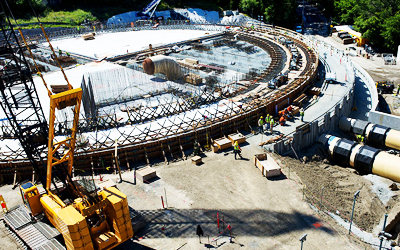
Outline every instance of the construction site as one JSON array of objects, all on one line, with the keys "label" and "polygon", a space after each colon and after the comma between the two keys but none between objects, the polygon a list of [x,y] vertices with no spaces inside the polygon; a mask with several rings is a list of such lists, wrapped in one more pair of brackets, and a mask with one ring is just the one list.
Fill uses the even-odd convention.
[{"label": "construction site", "polygon": [[349,53],[348,44],[338,42],[337,36],[304,35],[288,29],[262,23],[249,18],[229,24],[175,20],[155,24],[141,21],[95,26],[79,30],[67,29],[61,31],[34,33],[26,32],[11,24],[10,15],[6,9],[1,38],[0,183],[0,201],[2,208],[0,231],[2,249],[292,249],[395,249],[399,243],[400,207],[398,201],[400,174],[400,124],[398,116],[380,112],[378,105],[382,96],[378,95],[376,82],[386,78],[397,83],[395,89],[385,97],[393,108],[398,104],[398,64],[385,64],[384,58],[360,56]]}]

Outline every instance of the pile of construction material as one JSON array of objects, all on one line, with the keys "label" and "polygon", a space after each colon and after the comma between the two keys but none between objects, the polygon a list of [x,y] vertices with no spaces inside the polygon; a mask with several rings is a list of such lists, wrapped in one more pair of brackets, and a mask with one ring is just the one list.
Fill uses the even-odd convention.
[{"label": "pile of construction material", "polygon": [[84,40],[94,40],[95,38],[95,33],[88,33],[81,36]]},{"label": "pile of construction material", "polygon": [[194,85],[198,85],[202,83],[203,79],[198,75],[193,73],[189,73],[184,76],[184,81],[188,83],[190,83]]},{"label": "pile of construction material", "polygon": [[190,58],[186,58],[182,60],[177,60],[178,64],[182,65],[180,66],[196,69],[201,69],[205,67],[200,64],[199,65],[199,60]]}]

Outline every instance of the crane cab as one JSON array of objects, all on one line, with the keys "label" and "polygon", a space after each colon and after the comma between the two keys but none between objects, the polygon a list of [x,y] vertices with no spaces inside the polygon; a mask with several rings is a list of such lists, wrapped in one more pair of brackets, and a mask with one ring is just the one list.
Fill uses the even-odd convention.
[{"label": "crane cab", "polygon": [[40,198],[41,196],[38,190],[36,185],[35,185],[31,182],[26,182],[26,183],[19,185],[22,198],[24,203],[31,211],[33,216],[35,216],[43,212],[43,208],[40,202]]}]

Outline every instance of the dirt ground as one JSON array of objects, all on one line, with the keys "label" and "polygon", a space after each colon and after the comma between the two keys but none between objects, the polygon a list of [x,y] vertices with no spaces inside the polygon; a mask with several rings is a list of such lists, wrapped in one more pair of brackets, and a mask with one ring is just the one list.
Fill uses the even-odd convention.
[{"label": "dirt ground", "polygon": [[[305,194],[308,201],[318,207],[320,207],[321,190],[323,186],[322,201],[322,207],[324,211],[329,211],[335,213],[339,212],[341,217],[346,220],[350,220],[353,202],[353,198],[356,191],[360,190],[359,196],[356,200],[355,207],[355,211],[353,220],[356,225],[363,230],[371,233],[381,221],[385,213],[389,211],[392,206],[398,202],[398,197],[399,191],[394,191],[394,195],[385,206],[379,198],[377,194],[371,189],[372,182],[360,175],[352,168],[345,168],[338,165],[327,155],[321,144],[317,143],[306,150],[298,152],[301,160],[306,159],[306,164],[292,157],[279,157],[284,165],[291,166],[291,171],[294,171],[304,185],[306,185],[306,190]],[[387,187],[394,182],[382,178]]]},{"label": "dirt ground", "polygon": [[[268,179],[262,176],[260,171],[254,166],[253,155],[264,151],[256,145],[263,139],[259,136],[250,136],[247,143],[242,145],[243,159],[235,160],[231,149],[217,153],[207,152],[202,155],[204,164],[198,166],[191,163],[190,158],[167,165],[163,163],[154,164],[153,168],[157,171],[157,178],[148,183],[143,183],[139,180],[134,184],[134,172],[124,172],[123,177],[124,181],[117,187],[128,196],[129,205],[146,217],[148,224],[141,232],[137,233],[133,240],[116,248],[119,249],[206,249],[210,248],[227,249],[292,249],[300,247],[299,238],[306,233],[308,234],[304,247],[308,249],[373,249],[353,236],[348,237],[347,230],[337,225],[333,219],[312,209],[308,203],[303,200],[302,191],[303,187],[297,176],[292,170],[296,169],[299,177],[304,175],[305,182],[312,181],[307,186],[312,190],[321,188],[317,182],[313,187],[313,179],[307,175],[316,176],[321,180],[320,184],[327,185],[327,194],[326,199],[343,206],[343,211],[347,210],[349,201],[348,196],[352,196],[352,189],[347,191],[344,183],[340,182],[343,187],[337,196],[337,201],[331,198],[327,183],[334,186],[335,181],[329,182],[332,166],[327,170],[313,163],[304,165],[289,157],[279,158],[277,162],[284,161],[282,176]],[[17,190],[13,190],[7,185],[0,188],[1,192],[10,205],[21,203]],[[205,232],[200,244],[196,234],[196,229],[199,224]],[[349,171],[337,169],[344,172],[355,181],[362,180]],[[10,244],[5,249],[17,249],[17,243]],[[162,196],[168,209],[162,209],[161,196]],[[217,213],[220,219],[220,231],[217,227]],[[13,242],[12,236],[7,236],[7,241]],[[293,166],[290,173],[286,164]],[[363,191],[362,197],[367,197],[367,191]],[[117,176],[109,175],[111,179],[116,180]],[[230,234],[233,238],[232,244],[229,239]],[[368,209],[366,204],[364,215]],[[363,216],[358,215],[357,220]]]}]

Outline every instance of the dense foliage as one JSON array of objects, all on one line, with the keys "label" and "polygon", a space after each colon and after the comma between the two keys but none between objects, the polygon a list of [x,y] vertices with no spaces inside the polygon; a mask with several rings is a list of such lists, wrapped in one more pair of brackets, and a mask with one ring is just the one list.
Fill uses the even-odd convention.
[{"label": "dense foliage", "polygon": [[289,28],[294,28],[296,20],[296,15],[297,1],[293,0],[241,0],[239,6],[240,10],[250,15],[251,17],[256,18],[260,15],[262,15],[264,20],[268,23]]},{"label": "dense foliage", "polygon": [[[97,19],[104,20],[116,14],[133,10],[139,10],[146,6],[150,1],[134,0],[48,0],[48,7],[41,4],[42,0],[31,0],[37,13],[44,18],[42,21],[57,22],[61,21],[73,25],[77,24],[84,19]],[[295,0],[220,0],[212,1],[190,2],[179,0],[163,0],[158,7],[159,10],[177,7],[180,8],[191,7],[195,7],[204,9],[221,11],[225,9],[238,9],[252,17],[257,18],[260,16],[269,23],[290,28],[294,28],[295,16],[295,12],[297,5]],[[16,18],[25,19],[29,22],[33,21],[34,16],[28,0],[8,0]]]},{"label": "dense foliage", "polygon": [[400,44],[400,0],[340,0],[335,3],[338,18],[342,23],[354,24],[356,29],[358,30],[375,45],[385,47],[392,50],[396,50],[398,45]]}]

